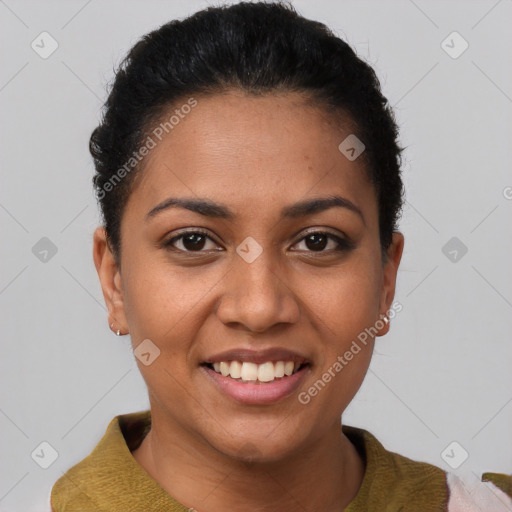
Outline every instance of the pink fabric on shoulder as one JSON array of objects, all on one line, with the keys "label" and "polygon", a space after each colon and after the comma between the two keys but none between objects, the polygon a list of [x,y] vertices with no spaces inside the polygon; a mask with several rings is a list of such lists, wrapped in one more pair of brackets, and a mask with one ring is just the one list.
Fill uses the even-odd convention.
[{"label": "pink fabric on shoulder", "polygon": [[490,482],[482,482],[473,474],[461,478],[452,473],[448,473],[447,477],[447,481],[450,492],[450,496],[448,506],[448,512],[508,512],[512,511],[512,499],[500,489]]}]

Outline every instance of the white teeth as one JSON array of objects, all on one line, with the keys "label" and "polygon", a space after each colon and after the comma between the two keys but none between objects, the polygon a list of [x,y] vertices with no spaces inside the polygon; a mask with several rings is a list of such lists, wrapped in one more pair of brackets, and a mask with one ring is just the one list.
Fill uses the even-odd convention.
[{"label": "white teeth", "polygon": [[275,376],[276,378],[280,378],[284,377],[284,363],[283,361],[279,361],[275,363],[274,368]]},{"label": "white teeth", "polygon": [[232,361],[230,367],[230,375],[231,377],[236,379],[241,377],[242,364],[238,361]]},{"label": "white teeth", "polygon": [[226,361],[225,363],[224,361],[220,363],[220,371],[223,376],[228,376],[230,371],[230,366]]},{"label": "white teeth", "polygon": [[269,382],[274,380],[274,366],[272,362],[267,362],[258,366],[258,380],[262,382]]},{"label": "white teeth", "polygon": [[249,362],[231,361],[213,362],[213,369],[224,376],[229,376],[234,379],[240,379],[245,382],[253,381],[266,382],[271,382],[275,379],[291,375],[300,369],[301,363],[290,361],[278,361],[274,363],[269,361],[262,364],[257,364]]},{"label": "white teeth", "polygon": [[245,362],[242,363],[241,373],[241,377],[243,381],[253,381],[257,380],[258,374],[258,365],[253,363]]}]

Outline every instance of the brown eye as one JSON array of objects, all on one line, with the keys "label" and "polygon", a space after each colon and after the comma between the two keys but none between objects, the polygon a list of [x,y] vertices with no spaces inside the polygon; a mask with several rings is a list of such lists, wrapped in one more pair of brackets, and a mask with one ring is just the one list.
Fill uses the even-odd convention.
[{"label": "brown eye", "polygon": [[[314,232],[310,232],[298,242],[304,244],[306,248],[306,252],[311,252],[328,253],[346,250],[353,248],[353,244],[348,240],[339,237],[328,232],[318,231]],[[330,248],[326,249],[329,245],[329,241],[331,241]]]},{"label": "brown eye", "polygon": [[194,251],[195,250],[200,250],[204,248],[205,243],[206,239],[204,235],[199,233],[192,233],[182,236],[183,246],[188,250]]},{"label": "brown eye", "polygon": [[315,233],[308,236],[304,238],[306,246],[311,250],[316,251],[322,251],[326,247],[328,243],[329,237],[323,233]]},{"label": "brown eye", "polygon": [[[213,241],[204,231],[197,230],[181,233],[181,234],[170,239],[164,243],[164,246],[172,250],[184,252],[204,252],[215,249],[216,245],[214,242],[214,247],[205,248],[208,240]],[[176,247],[175,244],[178,243],[182,247]]]}]

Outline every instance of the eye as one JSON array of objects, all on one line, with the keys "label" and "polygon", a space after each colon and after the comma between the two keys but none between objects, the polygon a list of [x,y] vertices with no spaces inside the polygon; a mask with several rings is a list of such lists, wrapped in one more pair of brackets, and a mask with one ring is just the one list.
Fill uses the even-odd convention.
[{"label": "eye", "polygon": [[[169,249],[184,252],[206,252],[210,250],[215,250],[216,243],[213,243],[214,247],[204,249],[207,240],[214,241],[204,230],[197,230],[184,232],[166,241],[163,245]],[[179,242],[180,247],[175,246],[176,242]]]},{"label": "eye", "polygon": [[[347,239],[342,238],[331,233],[323,231],[311,231],[296,244],[305,244],[307,252],[312,252],[329,253],[347,250],[353,248],[352,242]],[[331,248],[327,250],[323,250],[329,245],[329,239],[331,242]]]},{"label": "eye", "polygon": [[[215,248],[216,244],[206,231],[195,229],[197,230],[183,232],[163,243],[164,247],[179,252],[207,252],[213,250],[220,250]],[[306,252],[328,253],[347,250],[353,248],[353,243],[347,239],[342,238],[326,231],[311,231],[294,245],[302,243],[306,246]],[[212,247],[206,248],[208,239],[212,243]],[[329,245],[329,241],[331,241],[331,248],[327,250],[324,249]]]}]

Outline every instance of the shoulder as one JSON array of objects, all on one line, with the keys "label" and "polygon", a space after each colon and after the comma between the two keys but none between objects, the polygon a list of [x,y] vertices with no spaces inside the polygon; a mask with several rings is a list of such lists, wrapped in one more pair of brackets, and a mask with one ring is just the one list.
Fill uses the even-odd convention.
[{"label": "shoulder", "polygon": [[[380,512],[384,510],[394,511],[419,510],[423,512],[437,512],[446,511],[449,495],[449,490],[445,471],[438,467],[428,463],[414,460],[400,454],[387,450],[373,434],[363,429],[343,425],[343,431],[358,450],[365,462],[365,472],[362,485],[356,498],[346,512],[358,512],[362,510]],[[381,506],[386,503],[385,509]]]},{"label": "shoulder", "polygon": [[102,438],[89,455],[69,469],[55,483],[51,491],[50,501],[52,512],[95,511],[109,510],[108,506],[110,494],[118,492],[126,486],[128,482],[143,478],[142,469],[132,460],[131,451],[142,438],[150,423],[149,410],[135,413],[116,416],[110,422]]},{"label": "shoulder", "polygon": [[367,430],[343,425],[343,431],[356,447],[365,460],[366,468],[362,486],[356,498],[345,512],[398,511],[420,510],[424,512],[512,512],[512,475],[485,472],[480,479],[474,473],[461,477],[457,476],[429,463],[418,461],[388,450]]},{"label": "shoulder", "polygon": [[465,475],[462,477],[450,473],[447,477],[450,495],[448,506],[448,512],[473,512],[490,511],[501,512],[512,511],[512,475],[508,475],[497,473],[483,473],[481,480],[474,473]]}]

